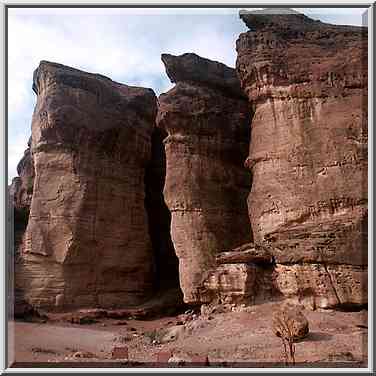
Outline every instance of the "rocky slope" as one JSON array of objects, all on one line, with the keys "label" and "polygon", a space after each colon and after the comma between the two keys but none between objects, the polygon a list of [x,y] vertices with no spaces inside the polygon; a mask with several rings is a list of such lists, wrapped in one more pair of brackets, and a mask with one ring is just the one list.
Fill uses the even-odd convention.
[{"label": "rocky slope", "polygon": [[164,193],[166,201],[172,216],[171,235],[179,261],[180,273],[180,282],[184,295],[184,300],[189,303],[199,303],[213,299],[211,292],[204,286],[204,282],[209,276],[211,270],[215,265],[215,253],[250,241],[251,237],[246,205],[246,197],[250,188],[250,176],[242,166],[247,153],[249,138],[248,126],[251,119],[251,109],[241,90],[234,70],[222,64],[205,59],[193,54],[175,56],[162,54],[162,60],[166,67],[166,71],[171,81],[176,83],[175,87],[159,97],[159,107],[157,119],[158,126],[166,131],[168,135],[164,142],[166,151],[167,165]]},{"label": "rocky slope", "polygon": [[246,165],[252,173],[253,183],[248,199],[248,204],[254,238],[257,243],[268,242],[277,263],[275,275],[277,288],[286,296],[300,297],[314,307],[331,307],[341,305],[363,304],[367,301],[367,28],[328,25],[288,10],[241,12],[241,18],[250,29],[237,40],[237,71],[244,91],[256,108],[251,127],[251,141]]},{"label": "rocky slope", "polygon": [[152,291],[154,262],[144,202],[145,198],[144,176],[146,167],[151,157],[151,140],[156,112],[156,98],[152,90],[118,84],[103,76],[87,73],[61,65],[43,61],[35,72],[33,88],[37,95],[37,102],[32,121],[32,141],[31,148],[35,173],[31,210],[22,248],[22,261],[19,265],[17,285],[22,288],[28,301],[37,307],[56,308],[83,306],[97,306],[106,307],[137,304],[145,300]]}]

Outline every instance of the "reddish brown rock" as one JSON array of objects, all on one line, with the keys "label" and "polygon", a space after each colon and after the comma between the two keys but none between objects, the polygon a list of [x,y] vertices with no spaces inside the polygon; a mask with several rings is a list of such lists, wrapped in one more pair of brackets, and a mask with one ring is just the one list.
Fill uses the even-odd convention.
[{"label": "reddish brown rock", "polygon": [[[367,303],[367,293],[363,286],[367,271],[367,51],[367,28],[329,25],[287,10],[270,10],[261,12],[242,12],[240,16],[251,30],[240,35],[237,41],[237,70],[243,89],[256,108],[251,127],[251,142],[246,165],[252,173],[253,181],[248,204],[253,233],[256,243],[267,241],[278,265],[276,270],[281,291],[293,295],[302,290],[316,300],[316,306],[332,306]],[[331,268],[336,271],[337,278],[330,272]]]},{"label": "reddish brown rock", "polygon": [[32,122],[32,143],[31,148],[35,170],[34,188],[28,225],[23,246],[23,262],[19,266],[20,283],[29,302],[38,307],[61,308],[88,306],[111,307],[137,304],[145,300],[152,290],[153,274],[153,257],[144,202],[145,198],[144,176],[146,166],[151,158],[151,139],[156,113],[156,98],[152,90],[121,85],[103,76],[84,72],[54,63],[42,62],[34,74],[33,88],[38,96]]},{"label": "reddish brown rock", "polygon": [[218,251],[231,248],[250,241],[249,226],[246,204],[246,197],[250,187],[250,176],[243,166],[243,161],[247,153],[249,138],[248,126],[251,118],[250,106],[244,98],[234,70],[222,64],[205,59],[193,54],[185,54],[180,56],[161,55],[169,77],[177,86],[159,97],[158,126],[164,129],[169,136],[164,140],[167,160],[166,181],[164,192],[166,202],[172,215],[171,232],[175,250],[179,259],[180,282],[185,302],[198,303],[211,299],[203,283],[211,269],[215,266],[215,256]]},{"label": "reddish brown rock", "polygon": [[250,263],[235,263],[233,264],[229,263],[227,264],[221,264],[211,271],[208,272],[208,276],[204,282],[205,288],[212,293],[213,298],[217,299],[218,303],[233,303],[252,302],[256,294],[255,288],[256,284],[257,266]]},{"label": "reddish brown rock", "polygon": [[31,137],[28,143],[28,148],[25,150],[24,155],[18,164],[17,169],[18,177],[13,178],[12,183],[10,187],[10,194],[14,208],[19,209],[24,208],[28,209],[30,208],[33,190],[34,175],[34,168],[33,161],[30,148],[31,144]]},{"label": "reddish brown rock", "polygon": [[209,360],[208,355],[196,355],[191,358],[191,362],[192,362],[194,366],[209,366],[210,364]]},{"label": "reddish brown rock", "polygon": [[16,254],[17,252],[27,225],[33,191],[34,175],[34,166],[30,148],[31,144],[31,137],[28,143],[28,148],[25,150],[24,155],[17,166],[18,177],[13,178],[12,183],[9,188],[10,209],[11,221],[13,223],[14,237],[14,243]]},{"label": "reddish brown rock", "polygon": [[124,346],[116,346],[112,349],[111,358],[114,359],[124,359],[128,360],[129,354],[128,347]]},{"label": "reddish brown rock", "polygon": [[15,275],[16,271],[15,264],[19,262],[21,245],[27,225],[28,221],[33,190],[34,176],[34,167],[30,149],[31,143],[31,137],[28,143],[28,148],[25,150],[24,155],[17,166],[18,177],[13,178],[12,183],[9,187],[9,200],[8,221],[10,228],[9,234],[11,247],[9,247],[8,260],[8,272],[10,307],[14,308],[13,312],[15,317],[25,317],[34,313],[33,307],[25,300],[22,287],[17,284],[18,279]]},{"label": "reddish brown rock", "polygon": [[232,263],[230,264],[243,263],[261,263],[272,264],[272,258],[271,254],[267,248],[256,245],[252,243],[248,243],[234,249],[230,251],[225,251],[220,253],[216,256],[216,260],[217,264],[225,264]]},{"label": "reddish brown rock", "polygon": [[159,351],[156,355],[156,361],[157,363],[161,363],[163,364],[168,363],[169,359],[172,358],[173,354],[172,351]]}]

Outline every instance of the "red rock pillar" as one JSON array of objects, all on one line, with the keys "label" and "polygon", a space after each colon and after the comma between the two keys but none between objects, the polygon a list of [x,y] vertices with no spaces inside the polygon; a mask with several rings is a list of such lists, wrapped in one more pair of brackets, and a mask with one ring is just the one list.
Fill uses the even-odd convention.
[{"label": "red rock pillar", "polygon": [[145,195],[144,179],[145,169],[151,154],[151,139],[156,113],[156,98],[152,90],[121,85],[103,76],[84,72],[55,63],[42,62],[34,74],[33,88],[37,95],[37,102],[32,121],[32,153],[35,170],[34,186],[30,215],[23,246],[22,282],[27,300],[37,307],[60,308],[89,306],[112,307],[136,304],[145,300],[152,290],[153,274],[153,258],[144,203]]},{"label": "red rock pillar", "polygon": [[253,185],[247,202],[255,240],[260,243],[267,241],[273,249],[276,263],[276,282],[283,294],[308,299],[313,306],[326,307],[353,304],[363,304],[367,302],[367,52],[367,28],[329,25],[289,10],[242,12],[241,18],[251,30],[240,35],[237,41],[237,70],[243,89],[256,108],[251,127],[251,141],[246,164],[252,173]]},{"label": "red rock pillar", "polygon": [[215,253],[251,241],[249,218],[247,214],[246,199],[250,186],[250,177],[243,165],[247,152],[249,137],[248,125],[250,121],[251,113],[250,107],[242,92],[234,70],[222,64],[205,59],[193,54],[185,54],[180,56],[161,55],[171,82],[177,82],[175,87],[159,97],[158,126],[166,130],[168,135],[165,140],[166,158],[167,162],[164,195],[172,216],[171,231],[172,238],[179,261],[180,282],[186,303],[198,303],[207,301],[212,298],[203,285],[211,268],[215,266]]}]

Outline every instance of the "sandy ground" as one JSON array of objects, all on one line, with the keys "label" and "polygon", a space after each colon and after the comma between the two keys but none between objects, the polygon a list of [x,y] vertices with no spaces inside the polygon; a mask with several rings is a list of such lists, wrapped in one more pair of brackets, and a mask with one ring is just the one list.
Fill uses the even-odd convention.
[{"label": "sandy ground", "polygon": [[[161,353],[172,353],[175,359],[181,359],[187,367],[198,355],[203,362],[207,355],[210,366],[235,367],[284,367],[283,347],[280,339],[272,334],[271,317],[277,303],[266,303],[251,307],[239,312],[211,313],[208,318],[198,314],[185,323],[181,320],[185,315],[167,317],[145,321],[130,319],[100,319],[94,323],[83,325],[60,322],[50,322],[40,323],[15,321],[9,331],[14,334],[14,367],[56,366],[65,367],[129,367],[134,366],[151,367],[178,366],[174,363],[161,363]],[[317,367],[367,367],[367,310],[357,312],[319,311],[304,311],[310,325],[310,333],[306,338],[295,344],[295,352],[296,366]],[[128,347],[129,360],[111,360],[113,347]],[[166,343],[160,343],[156,333],[163,333],[167,330],[176,330],[176,338]]]}]

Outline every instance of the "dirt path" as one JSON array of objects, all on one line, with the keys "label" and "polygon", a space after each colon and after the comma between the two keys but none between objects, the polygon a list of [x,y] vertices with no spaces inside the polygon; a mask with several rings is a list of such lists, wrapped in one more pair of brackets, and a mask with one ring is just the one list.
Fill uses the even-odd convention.
[{"label": "dirt path", "polygon": [[[271,316],[276,303],[268,303],[247,308],[247,312],[236,312],[214,313],[205,318],[199,315],[184,323],[181,322],[182,316],[168,317],[146,321],[136,320],[116,320],[104,319],[89,325],[80,325],[64,323],[37,323],[15,322],[15,360],[17,364],[30,363],[36,365],[40,362],[54,364],[72,362],[77,365],[89,362],[109,364],[114,363],[126,366],[125,362],[111,360],[111,351],[116,346],[127,347],[130,361],[143,363],[150,366],[163,356],[158,354],[170,352],[177,358],[188,363],[195,359],[204,359],[207,355],[211,365],[233,365],[249,367],[283,366],[283,357],[281,341],[271,333]],[[304,311],[310,325],[310,335],[300,342],[296,343],[296,361],[299,365],[341,367],[359,366],[366,367],[367,357],[367,310],[358,312],[318,312]],[[167,332],[176,336],[164,344]]]}]

